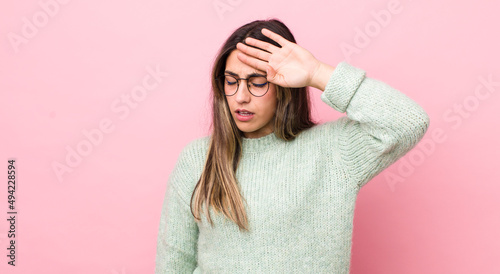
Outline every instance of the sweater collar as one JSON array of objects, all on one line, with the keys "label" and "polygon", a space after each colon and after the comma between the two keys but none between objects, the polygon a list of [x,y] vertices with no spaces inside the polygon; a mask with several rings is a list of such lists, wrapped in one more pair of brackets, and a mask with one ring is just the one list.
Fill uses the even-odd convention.
[{"label": "sweater collar", "polygon": [[243,136],[241,137],[242,141],[242,145],[243,153],[248,152],[257,152],[272,149],[272,148],[277,146],[281,143],[287,142],[277,137],[275,133],[273,132],[272,132],[264,136],[256,138],[247,138]]}]

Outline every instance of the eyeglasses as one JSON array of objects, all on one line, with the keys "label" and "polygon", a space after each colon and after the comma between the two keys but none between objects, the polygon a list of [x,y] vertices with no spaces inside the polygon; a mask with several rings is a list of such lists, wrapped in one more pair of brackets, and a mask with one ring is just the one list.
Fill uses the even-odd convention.
[{"label": "eyeglasses", "polygon": [[264,96],[267,92],[269,88],[269,83],[265,76],[254,76],[247,78],[237,78],[232,75],[222,75],[218,77],[219,83],[226,96],[231,96],[235,94],[239,88],[240,80],[247,80],[247,86],[250,93],[254,96],[259,97]]}]

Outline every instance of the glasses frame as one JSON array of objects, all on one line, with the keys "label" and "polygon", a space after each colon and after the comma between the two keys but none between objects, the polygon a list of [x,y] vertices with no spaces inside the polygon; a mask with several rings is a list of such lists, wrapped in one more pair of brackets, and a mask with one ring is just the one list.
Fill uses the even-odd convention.
[{"label": "glasses frame", "polygon": [[[220,85],[221,85],[221,89],[222,93],[226,96],[232,96],[236,94],[238,92],[240,84],[240,80],[246,80],[247,82],[247,86],[248,90],[253,96],[257,97],[261,97],[265,95],[269,90],[270,83],[265,76],[253,76],[246,78],[240,78],[233,75],[228,74],[224,74],[217,77],[218,80]],[[255,78],[253,77],[262,77],[266,78],[267,90],[261,95],[256,95],[252,93],[249,82],[247,81],[251,78]],[[229,95],[226,94],[224,89],[225,83],[225,78],[226,76],[230,76],[236,79],[237,84],[237,88],[233,94]]]}]

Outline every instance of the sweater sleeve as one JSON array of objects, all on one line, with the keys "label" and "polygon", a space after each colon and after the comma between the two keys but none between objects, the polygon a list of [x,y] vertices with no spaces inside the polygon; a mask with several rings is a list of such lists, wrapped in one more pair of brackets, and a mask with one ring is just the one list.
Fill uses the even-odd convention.
[{"label": "sweater sleeve", "polygon": [[349,174],[356,184],[360,188],[386,168],[410,151],[423,137],[430,123],[429,117],[422,107],[401,92],[378,80],[366,77],[366,72],[345,62],[340,62],[333,72],[321,96],[322,101],[338,111],[347,114],[347,117],[341,117],[334,125],[339,152]]},{"label": "sweater sleeve", "polygon": [[155,270],[155,274],[166,273],[192,273],[197,265],[197,249],[198,227],[191,212],[187,195],[181,195],[182,191],[185,187],[187,180],[193,180],[190,170],[189,159],[187,156],[187,150],[185,147],[180,154],[175,166],[169,177],[167,188],[162,207],[157,243],[156,265]]}]

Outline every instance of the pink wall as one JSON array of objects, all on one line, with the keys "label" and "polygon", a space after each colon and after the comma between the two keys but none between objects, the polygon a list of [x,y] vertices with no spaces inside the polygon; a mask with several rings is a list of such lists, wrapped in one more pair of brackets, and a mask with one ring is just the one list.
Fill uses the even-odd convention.
[{"label": "pink wall", "polygon": [[[168,176],[182,147],[190,141],[207,134],[209,119],[209,68],[218,48],[234,29],[252,20],[277,17],[290,27],[300,45],[312,52],[317,58],[332,65],[344,60],[365,70],[368,76],[379,79],[400,90],[424,107],[431,117],[431,125],[421,144],[374,179],[360,191],[356,207],[352,264],[352,273],[498,273],[500,217],[499,190],[500,79],[498,21],[499,3],[494,1],[416,1],[406,0],[350,1],[255,1],[233,0],[187,1],[83,1],[29,0],[0,4],[0,127],[0,170],[3,175],[0,198],[0,273],[153,273],[158,224]],[[8,266],[7,177],[7,159],[16,158],[16,267]],[[320,92],[313,89],[314,118],[324,122],[342,116],[320,100]],[[53,168],[57,163],[68,167],[59,174]],[[80,159],[68,151],[79,150]],[[217,11],[215,6],[228,8]]]}]

